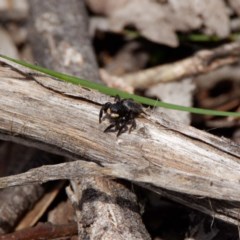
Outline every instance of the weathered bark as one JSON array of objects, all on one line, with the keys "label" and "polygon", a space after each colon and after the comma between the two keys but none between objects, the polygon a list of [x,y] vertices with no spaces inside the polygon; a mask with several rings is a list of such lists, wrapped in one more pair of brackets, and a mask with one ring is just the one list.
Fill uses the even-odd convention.
[{"label": "weathered bark", "polygon": [[126,190],[126,186],[109,179],[101,177],[97,172],[93,178],[95,164],[93,164],[92,175],[84,175],[79,179],[79,183],[76,181],[72,182],[72,187],[74,191],[73,195],[68,187],[67,192],[74,206],[77,206],[76,211],[79,220],[84,219],[80,222],[81,226],[79,236],[83,239],[87,239],[90,234],[92,239],[151,239],[143,225],[141,217],[139,214],[139,208],[136,197],[134,193]]}]

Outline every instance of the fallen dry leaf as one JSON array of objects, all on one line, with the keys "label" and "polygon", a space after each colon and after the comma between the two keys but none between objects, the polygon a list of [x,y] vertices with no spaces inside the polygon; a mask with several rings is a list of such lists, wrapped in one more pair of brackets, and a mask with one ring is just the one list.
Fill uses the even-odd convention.
[{"label": "fallen dry leaf", "polygon": [[205,34],[215,35],[221,38],[224,38],[228,36],[230,32],[230,24],[228,7],[223,0],[214,0],[210,1],[206,0],[195,0],[197,1],[187,0],[182,1],[174,0],[169,0],[164,2],[151,0],[133,0],[129,1],[123,0],[116,2],[108,0],[85,0],[91,9],[95,13],[107,16],[109,22],[108,26],[110,31],[121,32],[126,26],[134,26],[143,36],[152,41],[168,45],[174,47],[178,46],[178,40],[176,32],[182,31],[186,32],[187,31],[199,30]]}]

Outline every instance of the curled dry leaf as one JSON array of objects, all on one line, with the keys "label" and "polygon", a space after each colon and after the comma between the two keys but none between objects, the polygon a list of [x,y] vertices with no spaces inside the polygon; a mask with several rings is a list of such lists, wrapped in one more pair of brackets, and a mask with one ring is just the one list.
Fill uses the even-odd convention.
[{"label": "curled dry leaf", "polygon": [[175,47],[178,45],[178,41],[176,32],[181,31],[201,30],[205,34],[216,35],[221,38],[227,37],[230,32],[230,23],[226,3],[222,0],[213,0],[209,2],[208,0],[195,0],[197,1],[187,0],[182,1],[174,0],[169,0],[165,2],[162,2],[150,0],[133,0],[129,1],[123,0],[118,1],[100,0],[102,1],[94,0],[85,0],[91,9],[91,10],[98,14],[104,15],[108,17],[109,24],[108,25],[110,31],[120,32],[127,26],[134,26],[143,36],[152,41]]}]

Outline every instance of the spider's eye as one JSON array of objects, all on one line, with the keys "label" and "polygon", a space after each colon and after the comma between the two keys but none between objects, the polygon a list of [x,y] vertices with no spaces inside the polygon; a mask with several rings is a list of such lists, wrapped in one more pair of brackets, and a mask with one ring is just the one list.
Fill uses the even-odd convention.
[{"label": "spider's eye", "polygon": [[119,106],[115,105],[112,105],[110,109],[111,114],[112,113],[116,113],[116,115],[119,111]]}]

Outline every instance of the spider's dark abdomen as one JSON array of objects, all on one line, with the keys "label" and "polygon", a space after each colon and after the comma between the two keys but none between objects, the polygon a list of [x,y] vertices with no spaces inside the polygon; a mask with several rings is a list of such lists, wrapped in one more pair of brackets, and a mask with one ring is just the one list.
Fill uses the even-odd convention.
[{"label": "spider's dark abdomen", "polygon": [[126,109],[129,111],[132,111],[134,113],[139,114],[144,111],[142,109],[142,105],[138,104],[140,103],[137,103],[130,99],[125,100],[123,102],[123,106],[127,108]]}]

